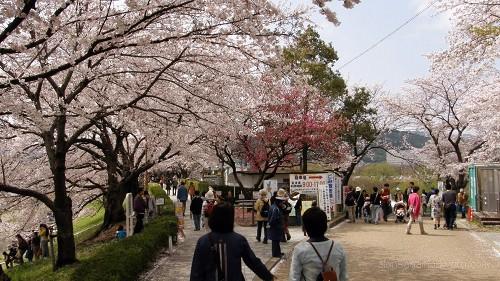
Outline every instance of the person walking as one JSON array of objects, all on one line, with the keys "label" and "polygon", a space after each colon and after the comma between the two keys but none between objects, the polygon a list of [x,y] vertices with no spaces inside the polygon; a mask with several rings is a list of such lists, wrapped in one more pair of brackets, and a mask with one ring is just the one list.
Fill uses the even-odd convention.
[{"label": "person walking", "polygon": [[360,186],[356,187],[355,196],[356,200],[355,215],[355,219],[362,219],[363,215],[362,214],[362,210],[364,203],[365,197],[364,199],[365,192]]},{"label": "person walking", "polygon": [[410,217],[407,227],[406,232],[406,234],[411,234],[411,227],[412,223],[416,221],[419,223],[420,231],[421,235],[425,235],[427,234],[424,229],[422,215],[422,205],[421,196],[418,194],[419,188],[418,186],[414,186],[412,189],[413,193],[409,195],[408,202]]},{"label": "person walking", "polygon": [[144,190],[140,189],[134,199],[133,204],[133,208],[136,218],[136,223],[134,227],[134,235],[139,233],[143,231],[144,226],[143,222],[146,211],[146,204],[147,204],[143,197],[144,197]]},{"label": "person walking", "polygon": [[355,221],[355,217],[354,213],[356,201],[355,195],[352,186],[349,186],[349,190],[347,194],[346,193],[345,203],[348,215],[349,221],[347,222],[351,223],[354,223]]},{"label": "person walking", "polygon": [[269,225],[269,238],[272,242],[272,256],[275,257],[281,258],[282,254],[280,246],[280,242],[284,236],[283,215],[282,211],[283,207],[283,203],[286,199],[284,190],[280,189],[276,194],[277,195],[272,197],[268,221]]},{"label": "person walking", "polygon": [[385,183],[381,193],[381,206],[383,213],[383,219],[386,223],[388,220],[388,216],[391,212],[391,200],[390,185],[387,183]]},{"label": "person walking", "polygon": [[292,204],[288,202],[289,198],[288,193],[287,195],[285,189],[281,189],[284,193],[286,199],[282,202],[283,226],[284,234],[282,240],[282,242],[286,242],[291,239],[291,235],[288,226],[289,228],[289,217],[292,210]]},{"label": "person walking", "polygon": [[169,178],[171,177],[167,178],[165,185],[166,183],[166,188],[167,196],[170,196],[170,192],[172,187],[173,182],[171,178]]},{"label": "person walking", "polygon": [[172,188],[173,196],[176,196],[178,184],[177,178],[174,176],[172,183]]},{"label": "person walking", "polygon": [[215,205],[208,222],[211,232],[200,237],[196,245],[193,257],[190,277],[190,281],[217,281],[221,280],[244,281],[242,270],[241,260],[261,279],[267,281],[275,280],[275,278],[262,262],[255,254],[252,250],[246,238],[238,233],[234,232],[234,208],[229,204],[225,202]]},{"label": "person walking", "polygon": [[439,190],[437,189],[432,191],[434,194],[430,197],[429,201],[429,205],[431,208],[431,217],[433,218],[434,222],[434,229],[436,229],[440,228],[440,226],[441,210],[443,205],[442,200],[439,196]]},{"label": "person walking", "polygon": [[468,196],[464,190],[465,189],[461,188],[460,191],[457,196],[458,203],[459,209],[462,215],[462,219],[466,218],[465,214],[467,213],[468,203]]},{"label": "person walking", "polygon": [[217,203],[215,199],[214,191],[213,191],[212,187],[209,187],[209,190],[206,192],[205,196],[205,200],[202,205],[202,209],[203,223],[204,226],[206,231],[210,231],[209,230],[208,220],[214,208]]},{"label": "person walking", "polygon": [[199,191],[195,190],[194,196],[191,202],[190,209],[191,215],[192,213],[195,229],[193,230],[198,231],[202,228],[200,226],[201,224],[201,216],[203,201],[201,197],[199,195]]},{"label": "person walking", "polygon": [[190,182],[188,189],[189,199],[192,200],[194,196],[195,191],[195,187],[193,182]]},{"label": "person walking", "polygon": [[442,199],[444,206],[445,220],[446,225],[445,227],[450,230],[452,230],[454,226],[454,223],[456,215],[456,206],[457,196],[456,191],[452,190],[450,184],[446,184],[446,190],[442,195]]},{"label": "person walking", "polygon": [[268,243],[267,222],[269,216],[269,212],[270,208],[269,201],[267,198],[267,192],[262,188],[259,192],[260,198],[255,201],[254,208],[256,210],[257,232],[256,239],[259,243],[261,240],[262,229],[264,233],[263,238],[263,243],[266,244]]},{"label": "person walking", "polygon": [[301,242],[294,247],[291,265],[289,275],[289,281],[316,281],[321,273],[326,271],[335,274],[336,279],[330,279],[333,280],[344,281],[348,280],[347,267],[347,259],[343,248],[340,243],[327,238],[325,234],[328,229],[326,213],[317,207],[312,207],[305,211],[303,218],[304,229],[309,237],[309,240]]},{"label": "person walking", "polygon": [[177,191],[177,198],[182,204],[183,217],[184,216],[185,216],[186,203],[188,199],[188,191],[186,187],[185,188],[185,183],[182,181]]},{"label": "person walking", "polygon": [[294,207],[296,219],[296,225],[298,226],[302,226],[302,199],[303,195],[301,194],[297,194],[298,198],[296,202]]},{"label": "person walking", "polygon": [[48,247],[50,231],[47,225],[45,224],[40,224],[39,227],[40,242],[41,254],[42,258],[49,257],[49,247]]},{"label": "person walking", "polygon": [[378,187],[373,187],[373,192],[370,197],[371,214],[372,218],[371,219],[371,223],[378,224],[379,219],[380,221],[379,215],[380,211],[380,207],[381,197],[378,191]]}]

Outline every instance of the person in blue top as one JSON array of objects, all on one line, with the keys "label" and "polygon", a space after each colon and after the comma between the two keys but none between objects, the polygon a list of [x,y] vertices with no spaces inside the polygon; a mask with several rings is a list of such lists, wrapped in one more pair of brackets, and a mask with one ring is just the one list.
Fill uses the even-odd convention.
[{"label": "person in blue top", "polygon": [[183,216],[185,216],[186,202],[188,198],[188,191],[186,187],[185,188],[185,183],[186,182],[182,181],[177,191],[177,198],[182,204],[183,212]]},{"label": "person in blue top", "polygon": [[283,203],[286,199],[286,192],[281,188],[271,199],[272,204],[270,207],[268,219],[269,229],[269,233],[268,231],[269,238],[272,242],[272,256],[275,257],[281,258],[282,255],[280,247],[280,242],[282,239],[284,234],[283,215]]},{"label": "person in blue top", "polygon": [[127,234],[122,225],[119,225],[117,230],[115,236],[118,240],[122,240],[122,239],[126,238]]}]

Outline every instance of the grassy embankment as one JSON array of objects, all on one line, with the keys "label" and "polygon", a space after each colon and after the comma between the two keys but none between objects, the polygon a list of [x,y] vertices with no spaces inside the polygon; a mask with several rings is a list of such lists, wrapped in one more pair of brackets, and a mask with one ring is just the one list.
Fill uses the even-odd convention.
[{"label": "grassy embankment", "polygon": [[[50,260],[43,260],[17,267],[7,272],[13,281],[25,281],[29,280],[50,281],[83,280],[87,281],[98,280],[135,280],[155,257],[160,250],[168,244],[168,236],[175,235],[177,231],[176,220],[173,214],[173,203],[166,198],[166,206],[162,208],[162,215],[146,225],[144,232],[120,241],[115,240],[104,242],[93,243],[87,240],[93,237],[102,223],[104,212],[100,210],[94,215],[76,220],[74,225],[75,237],[77,244],[77,253],[78,263],[65,267],[53,272]],[[155,186],[150,186],[150,193],[158,197],[167,197],[162,190]]]}]

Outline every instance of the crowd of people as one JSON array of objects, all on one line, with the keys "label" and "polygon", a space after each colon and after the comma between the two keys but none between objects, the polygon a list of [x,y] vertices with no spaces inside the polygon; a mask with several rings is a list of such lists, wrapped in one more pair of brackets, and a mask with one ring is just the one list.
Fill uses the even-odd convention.
[{"label": "crowd of people", "polygon": [[31,235],[27,238],[23,237],[24,236],[18,233],[15,237],[16,240],[9,246],[7,250],[2,253],[7,269],[13,267],[15,263],[20,264],[25,264],[25,258],[28,262],[32,262],[44,258],[48,258],[50,254],[49,251],[49,242],[51,230],[46,224],[40,224],[38,229],[32,231]]},{"label": "crowd of people", "polygon": [[[241,260],[262,280],[277,280],[252,250],[246,238],[234,231],[234,207],[228,202],[221,201],[215,203],[207,219],[209,232],[198,239],[193,257],[190,277],[190,281],[213,280],[232,280],[237,281],[244,280]],[[309,239],[296,245],[292,257],[292,270],[289,274],[289,280],[293,281],[306,280],[347,280],[347,262],[346,255],[341,245],[327,238],[325,234],[328,228],[326,213],[315,205],[304,212],[302,220],[305,233]],[[280,242],[290,240],[287,217],[291,210],[290,198],[284,189],[280,189],[267,198],[267,191],[263,190],[259,191],[259,198],[255,203],[255,210],[257,214],[257,241],[265,243],[270,239],[272,243],[272,256],[281,258],[283,254],[280,248]],[[300,210],[301,206],[300,202],[296,202],[295,207]],[[204,198],[208,198],[213,191],[209,190]],[[301,200],[300,195],[294,200]]]},{"label": "crowd of people", "polygon": [[390,185],[386,183],[382,188],[373,187],[370,195],[367,190],[360,187],[350,187],[345,198],[345,204],[350,224],[359,219],[363,219],[367,223],[379,224],[382,220],[387,222],[389,214],[393,213],[395,217],[395,222],[406,222],[406,218],[408,218],[406,233],[411,235],[411,226],[414,222],[418,222],[421,234],[427,234],[423,227],[423,218],[430,210],[430,217],[434,222],[434,229],[441,229],[441,218],[444,214],[445,221],[442,227],[444,229],[452,230],[457,227],[455,222],[457,211],[459,211],[464,219],[468,208],[468,194],[461,188],[459,193],[451,189],[451,185],[447,184],[443,193],[437,187],[428,192],[422,190],[411,181],[408,187],[403,191],[398,187],[395,188],[395,194],[391,193]]}]

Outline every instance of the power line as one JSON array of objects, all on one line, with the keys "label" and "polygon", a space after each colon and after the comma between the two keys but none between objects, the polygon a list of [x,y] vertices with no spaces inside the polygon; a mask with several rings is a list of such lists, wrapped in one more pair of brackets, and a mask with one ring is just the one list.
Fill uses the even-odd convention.
[{"label": "power line", "polygon": [[338,68],[337,70],[339,70],[343,68],[351,63],[355,61],[368,52],[376,47],[381,43],[397,32],[405,26],[407,25],[427,10],[438,0],[434,0],[429,3],[426,7],[419,11],[413,16],[395,29],[372,45],[362,52]]}]

